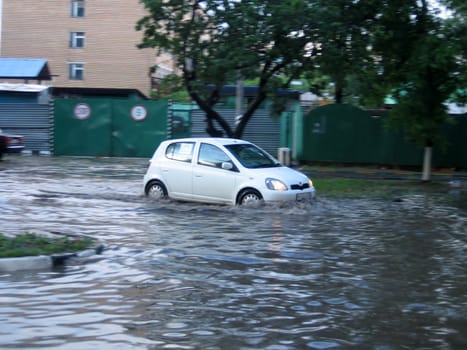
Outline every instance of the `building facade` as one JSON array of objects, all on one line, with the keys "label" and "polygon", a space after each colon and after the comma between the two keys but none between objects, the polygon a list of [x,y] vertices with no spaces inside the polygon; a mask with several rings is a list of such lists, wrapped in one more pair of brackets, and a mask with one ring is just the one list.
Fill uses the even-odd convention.
[{"label": "building facade", "polygon": [[111,88],[137,89],[147,96],[150,94],[152,77],[149,72],[149,67],[160,64],[165,73],[171,73],[172,61],[169,56],[165,57],[157,56],[155,49],[138,49],[137,45],[142,41],[142,33],[135,30],[135,23],[146,14],[144,9],[138,0],[49,0],[45,1],[29,0],[0,0],[0,56],[16,58],[42,58],[47,59],[53,78],[49,84],[56,87]]}]

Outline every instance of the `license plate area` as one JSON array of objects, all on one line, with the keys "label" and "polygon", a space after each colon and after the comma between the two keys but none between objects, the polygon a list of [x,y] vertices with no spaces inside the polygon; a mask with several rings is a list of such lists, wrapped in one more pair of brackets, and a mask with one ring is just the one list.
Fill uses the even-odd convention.
[{"label": "license plate area", "polygon": [[296,201],[299,202],[311,201],[311,193],[309,192],[305,192],[307,193],[300,193],[296,194]]}]

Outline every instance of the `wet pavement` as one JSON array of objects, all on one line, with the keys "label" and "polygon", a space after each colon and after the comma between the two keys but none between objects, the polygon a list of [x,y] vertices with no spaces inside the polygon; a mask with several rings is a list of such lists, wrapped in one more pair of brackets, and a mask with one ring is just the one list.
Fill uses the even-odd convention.
[{"label": "wet pavement", "polygon": [[8,157],[0,166],[0,231],[12,234],[26,232],[88,235],[101,241],[106,247],[103,253],[81,262],[46,270],[0,273],[0,349],[268,349],[272,350],[305,349],[467,349],[467,213],[464,189],[430,194],[408,194],[399,201],[325,198],[321,195],[313,205],[268,206],[251,209],[236,207],[192,204],[167,201],[159,203],[144,198],[141,186],[147,160],[116,158]]}]

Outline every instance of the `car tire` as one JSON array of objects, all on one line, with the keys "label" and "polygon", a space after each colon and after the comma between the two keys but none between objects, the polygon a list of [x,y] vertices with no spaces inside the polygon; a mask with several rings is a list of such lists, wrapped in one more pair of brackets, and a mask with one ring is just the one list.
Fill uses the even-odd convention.
[{"label": "car tire", "polygon": [[242,191],[239,196],[238,204],[242,206],[257,206],[263,203],[263,199],[261,195],[257,190],[253,189],[247,189],[243,191]]},{"label": "car tire", "polygon": [[146,185],[145,189],[145,193],[147,197],[158,200],[167,198],[168,194],[167,190],[165,186],[162,182],[157,180],[153,180]]}]

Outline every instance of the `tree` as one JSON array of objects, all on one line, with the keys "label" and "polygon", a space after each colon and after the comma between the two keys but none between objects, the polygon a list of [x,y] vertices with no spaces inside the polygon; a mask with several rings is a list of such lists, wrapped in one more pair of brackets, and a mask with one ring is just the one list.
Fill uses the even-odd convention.
[{"label": "tree", "polygon": [[175,74],[170,74],[157,81],[156,87],[152,93],[151,97],[157,99],[168,99],[178,101],[183,101],[187,102],[189,101],[187,93],[183,86],[183,82],[179,76]]},{"label": "tree", "polygon": [[[301,72],[311,69],[312,59],[317,54],[317,47],[311,43],[317,43],[317,21],[313,15],[314,1],[306,0],[202,0],[140,0],[149,13],[136,24],[136,29],[143,31],[143,39],[140,48],[157,48],[172,54],[181,70],[184,85],[191,98],[206,113],[207,131],[211,136],[241,137],[248,122],[257,108],[269,97],[275,101],[281,101],[274,98],[278,88],[287,88],[292,80],[300,76]],[[230,126],[214,108],[219,99],[222,86],[238,79],[258,79],[258,91],[256,97],[247,107],[235,126]],[[215,121],[223,129],[218,131]]]},{"label": "tree", "polygon": [[378,58],[381,70],[379,75],[380,79],[379,87],[390,88],[397,100],[397,104],[389,114],[389,125],[403,130],[408,140],[423,146],[425,150],[422,180],[427,181],[431,178],[431,159],[432,149],[435,144],[440,145],[445,141],[442,129],[448,117],[445,104],[459,86],[459,48],[446,27],[446,22],[430,9],[428,0],[412,1],[404,0],[381,2],[382,10],[378,25],[374,30],[373,45],[374,55]]},{"label": "tree", "polygon": [[452,44],[457,46],[459,50],[458,51],[457,58],[459,69],[457,79],[459,82],[459,86],[451,100],[462,105],[467,105],[467,37],[465,34],[467,31],[467,2],[460,0],[444,0],[443,2],[448,8],[448,13],[449,15],[446,19],[446,29],[449,38],[452,42]]},{"label": "tree", "polygon": [[340,0],[324,0],[316,9],[318,15],[322,20],[318,29],[320,40],[319,44],[320,50],[320,54],[315,61],[318,68],[318,72],[323,76],[328,76],[334,87],[334,99],[335,103],[344,103],[348,81],[354,76],[358,75],[371,59],[371,52],[369,48],[370,34],[370,28],[378,12],[379,5],[377,1],[367,0],[356,1]]}]

